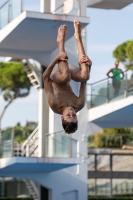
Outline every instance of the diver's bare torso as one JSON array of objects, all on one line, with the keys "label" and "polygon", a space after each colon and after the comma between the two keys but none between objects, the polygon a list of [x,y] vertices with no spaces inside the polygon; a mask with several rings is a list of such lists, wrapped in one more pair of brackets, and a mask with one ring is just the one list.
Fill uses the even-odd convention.
[{"label": "diver's bare torso", "polygon": [[[54,79],[54,75],[59,72],[58,65],[56,64],[50,76],[52,86],[53,90],[54,98],[54,102],[51,102],[51,98],[49,96],[48,100],[50,104],[51,109],[55,112],[59,114],[63,113],[62,112],[62,108],[66,107],[70,107],[70,106],[74,108],[77,113],[83,106],[78,104],[78,98],[74,93],[71,87],[69,82],[59,83],[55,82]],[[76,69],[78,68],[72,65],[68,65],[69,67],[70,73],[72,78],[74,75]],[[85,81],[84,84],[86,84]]]},{"label": "diver's bare torso", "polygon": [[[70,106],[74,108],[76,112],[80,110],[81,108],[82,110],[82,105],[79,105],[78,102],[78,98],[74,93],[72,90],[72,89],[69,82],[63,83],[55,83],[55,82],[51,80],[50,82],[51,82],[53,90],[53,94],[54,96],[52,99],[50,95],[48,97],[48,101],[51,108],[54,112],[60,114],[62,113],[62,109],[65,107],[70,107]],[[53,101],[50,100],[53,99]]]}]

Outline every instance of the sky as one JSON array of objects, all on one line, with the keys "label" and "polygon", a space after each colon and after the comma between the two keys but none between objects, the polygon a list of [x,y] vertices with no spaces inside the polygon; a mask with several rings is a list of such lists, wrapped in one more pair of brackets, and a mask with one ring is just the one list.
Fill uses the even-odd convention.
[{"label": "sky", "polygon": [[[87,50],[87,54],[93,62],[92,67],[91,74],[89,82],[92,83],[101,79],[106,78],[106,74],[108,70],[114,66],[115,60],[112,55],[113,50],[120,44],[128,40],[133,40],[133,4],[131,4],[125,8],[121,10],[107,10],[99,9],[87,8],[87,14],[90,18],[90,23],[87,27],[87,44],[86,42]],[[31,92],[29,96],[24,98],[15,100],[9,107],[6,112],[2,120],[2,128],[9,126],[15,126],[19,121],[21,125],[25,125],[27,121],[38,121],[38,91],[32,87]],[[6,104],[6,103],[0,95],[0,113]],[[124,69],[123,64],[120,64],[120,68]],[[0,4],[2,1],[4,2],[5,0],[0,0]]]}]

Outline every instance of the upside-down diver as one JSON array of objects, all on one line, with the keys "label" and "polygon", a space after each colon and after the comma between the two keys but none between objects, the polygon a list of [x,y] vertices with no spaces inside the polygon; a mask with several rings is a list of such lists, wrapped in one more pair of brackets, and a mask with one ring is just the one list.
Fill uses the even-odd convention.
[{"label": "upside-down diver", "polygon": [[[74,27],[75,31],[74,35],[76,40],[78,51],[78,58],[79,68],[75,66],[68,64],[68,57],[65,51],[64,42],[65,44],[65,37],[67,30],[67,26],[65,25],[60,26],[58,32],[57,41],[59,53],[52,62],[47,68],[43,74],[44,87],[45,89],[48,100],[49,105],[53,111],[54,112],[62,115],[61,118],[63,127],[66,133],[70,134],[76,131],[78,126],[77,116],[76,113],[83,108],[86,100],[86,83],[89,78],[90,74],[90,70],[92,63],[90,59],[86,56],[82,41],[81,32],[82,26],[80,22],[76,20],[74,20]],[[71,79],[77,82],[81,82],[79,94],[79,96],[76,96],[73,91],[70,85],[70,81]]]}]

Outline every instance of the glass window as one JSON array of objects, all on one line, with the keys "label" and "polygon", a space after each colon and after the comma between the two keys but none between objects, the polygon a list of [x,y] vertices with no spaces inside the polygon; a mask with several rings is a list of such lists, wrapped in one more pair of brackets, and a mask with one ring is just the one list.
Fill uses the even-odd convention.
[{"label": "glass window", "polygon": [[9,9],[8,4],[7,2],[0,10],[0,27],[1,29],[8,24],[8,7]]},{"label": "glass window", "polygon": [[45,156],[50,157],[70,157],[71,155],[71,136],[67,134],[66,134],[63,132],[59,132],[59,133],[47,135],[45,141]]},{"label": "glass window", "polygon": [[97,195],[100,196],[110,196],[111,195],[110,188],[110,179],[97,179],[96,181]]},{"label": "glass window", "polygon": [[101,82],[100,83],[94,84],[92,86],[92,107],[95,107],[106,103],[107,101],[107,80]]},{"label": "glass window", "polygon": [[126,195],[124,196],[128,195],[132,195],[133,193],[133,180],[127,179],[113,179],[112,182],[112,194],[117,196]]},{"label": "glass window", "polygon": [[21,12],[21,0],[10,0],[10,6],[9,4],[10,12],[10,21],[17,17]]},{"label": "glass window", "polygon": [[[64,9],[64,5],[60,7],[51,13],[56,14],[60,14],[67,13],[68,15],[72,15],[76,16],[79,15],[79,11],[80,7],[79,9],[80,5],[79,7],[79,1],[78,0],[73,0],[74,2],[73,3],[74,4],[70,6],[74,6],[73,7],[69,12],[70,4],[68,7],[69,2],[68,0],[68,3],[66,2],[67,3],[65,7]],[[64,10],[66,7],[66,11]],[[73,1],[71,0],[71,2]]]},{"label": "glass window", "polygon": [[95,169],[95,156],[93,155],[88,155],[88,171],[94,171]]},{"label": "glass window", "polygon": [[124,98],[125,91],[126,87],[126,82],[125,78],[123,79],[118,82],[115,82],[112,78],[112,81],[110,78],[109,93],[109,100],[112,101],[118,100]]},{"label": "glass window", "polygon": [[40,12],[40,0],[23,0],[22,9],[24,11],[31,11]]},{"label": "glass window", "polygon": [[88,179],[88,196],[95,196],[95,179]]},{"label": "glass window", "polygon": [[97,170],[102,171],[109,171],[110,169],[110,156],[108,155],[98,155],[97,158]]},{"label": "glass window", "polygon": [[132,171],[133,169],[133,163],[132,154],[131,156],[123,155],[114,155],[112,161],[113,159],[113,168],[112,166],[113,171]]},{"label": "glass window", "polygon": [[0,147],[1,147],[1,157],[11,157],[13,154],[13,129],[9,129],[7,130],[2,132],[2,139]]}]

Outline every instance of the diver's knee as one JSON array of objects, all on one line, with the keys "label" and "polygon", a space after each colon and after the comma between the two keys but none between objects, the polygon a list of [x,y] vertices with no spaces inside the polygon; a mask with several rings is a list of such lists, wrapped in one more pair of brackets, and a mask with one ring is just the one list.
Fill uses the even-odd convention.
[{"label": "diver's knee", "polygon": [[88,73],[83,73],[81,76],[84,81],[88,81],[90,77],[90,74]]},{"label": "diver's knee", "polygon": [[70,73],[65,73],[67,74],[63,74],[62,77],[63,82],[69,82],[71,78],[71,77]]}]

